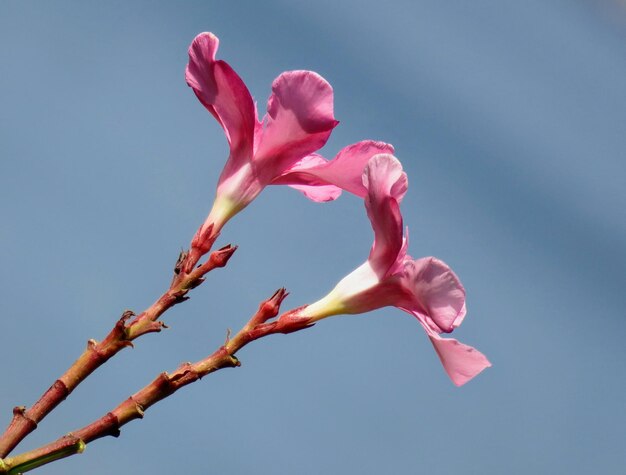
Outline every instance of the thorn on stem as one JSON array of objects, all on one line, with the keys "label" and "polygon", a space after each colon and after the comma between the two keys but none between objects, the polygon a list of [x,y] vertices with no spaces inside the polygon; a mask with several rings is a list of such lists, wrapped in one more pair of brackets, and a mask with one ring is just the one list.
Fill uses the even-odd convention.
[{"label": "thorn on stem", "polygon": [[155,332],[159,332],[164,328],[169,328],[169,327],[159,320],[155,321],[149,323],[151,324],[148,325],[146,333]]},{"label": "thorn on stem", "polygon": [[124,311],[120,319],[121,322],[125,322],[136,315],[132,310],[127,309],[127,310]]},{"label": "thorn on stem", "polygon": [[119,332],[123,335],[125,335],[128,320],[129,320],[137,315],[132,311],[130,310],[125,310],[118,321],[115,326],[115,327],[118,333]]},{"label": "thorn on stem", "polygon": [[189,297],[185,295],[187,294],[189,289],[185,289],[177,291],[171,295],[174,299],[174,303],[176,304],[181,303],[187,300],[189,300]]},{"label": "thorn on stem", "polygon": [[181,249],[176,263],[174,269],[174,274],[179,275],[187,258],[188,254],[188,252],[183,249]]},{"label": "thorn on stem", "polygon": [[203,277],[199,277],[190,283],[189,288],[189,289],[193,289],[197,287],[202,284],[205,280],[205,278]]},{"label": "thorn on stem", "polygon": [[17,406],[13,408],[13,412],[14,420],[18,419],[24,421],[33,431],[37,426],[37,422],[30,417],[26,414],[27,410],[25,406]]}]

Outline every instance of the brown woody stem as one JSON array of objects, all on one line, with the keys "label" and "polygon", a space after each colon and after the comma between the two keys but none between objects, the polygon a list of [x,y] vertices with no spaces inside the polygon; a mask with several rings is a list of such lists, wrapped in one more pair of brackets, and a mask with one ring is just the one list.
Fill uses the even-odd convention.
[{"label": "brown woody stem", "polygon": [[8,474],[21,473],[62,458],[81,453],[85,445],[97,439],[107,436],[118,436],[123,425],[135,419],[142,418],[146,410],[159,401],[171,395],[183,387],[194,382],[211,373],[223,368],[241,366],[235,355],[242,347],[255,340],[275,333],[291,333],[311,326],[308,319],[297,317],[297,309],[284,313],[274,322],[266,322],[278,314],[281,303],[287,295],[286,289],[280,289],[272,297],[261,304],[257,312],[243,328],[210,356],[195,363],[184,363],[172,373],[161,373],[149,384],[131,396],[111,411],[92,423],[40,448],[12,457],[0,461],[0,474]]},{"label": "brown woody stem", "polygon": [[[86,349],[62,376],[58,378],[30,409],[20,406],[14,408],[12,420],[0,438],[0,459],[5,457],[30,433],[36,429],[38,423],[58,405],[87,377],[99,367],[124,348],[132,345],[133,340],[144,334],[161,331],[166,325],[158,319],[164,312],[175,305],[188,299],[187,293],[202,283],[206,274],[217,267],[224,267],[237,248],[229,245],[212,253],[206,262],[187,273],[183,271],[187,254],[181,253],[175,267],[175,275],[169,288],[158,300],[138,316],[129,310],[125,312],[103,341],[89,340]],[[0,474],[2,468],[0,463]]]}]

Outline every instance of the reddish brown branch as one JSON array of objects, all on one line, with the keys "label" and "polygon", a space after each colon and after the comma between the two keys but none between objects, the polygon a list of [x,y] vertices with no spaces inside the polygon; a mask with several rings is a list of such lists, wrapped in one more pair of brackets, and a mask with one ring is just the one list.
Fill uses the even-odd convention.
[{"label": "reddish brown branch", "polygon": [[229,245],[212,253],[206,262],[187,273],[182,271],[187,257],[187,253],[181,253],[175,267],[175,274],[168,290],[152,305],[138,316],[130,311],[125,311],[108,335],[100,342],[89,340],[86,349],[82,354],[60,378],[55,381],[52,385],[31,408],[18,407],[14,409],[14,416],[4,433],[0,438],[0,459],[5,457],[30,433],[36,429],[38,423],[57,406],[87,377],[99,367],[124,348],[132,345],[133,340],[146,333],[159,332],[166,325],[157,319],[171,307],[188,299],[187,293],[202,283],[206,274],[215,268],[224,267],[237,248]]},{"label": "reddish brown branch", "polygon": [[[255,340],[276,333],[291,333],[311,326],[308,319],[298,317],[298,309],[284,313],[274,322],[267,322],[278,314],[280,305],[287,295],[286,289],[280,289],[272,297],[261,304],[258,310],[246,325],[231,339],[227,339],[226,343],[208,357],[195,363],[185,363],[172,373],[161,373],[152,382],[120,404],[114,409],[90,424],[67,435],[52,443],[29,452],[5,459],[0,467],[0,474],[35,468],[55,460],[82,452],[84,445],[102,437],[119,435],[122,426],[135,419],[142,418],[148,408],[187,385],[197,381],[209,374],[223,368],[241,366],[235,355],[242,347]],[[68,439],[78,444],[73,452],[67,449]]]}]

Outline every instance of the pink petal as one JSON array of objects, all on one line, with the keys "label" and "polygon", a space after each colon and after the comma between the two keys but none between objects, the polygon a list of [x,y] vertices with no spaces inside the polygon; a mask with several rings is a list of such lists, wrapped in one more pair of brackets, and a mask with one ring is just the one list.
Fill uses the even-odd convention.
[{"label": "pink petal", "polygon": [[363,172],[362,179],[363,185],[367,191],[368,196],[372,196],[373,193],[381,197],[391,197],[396,201],[401,202],[408,189],[408,180],[406,175],[403,171],[400,161],[394,156],[388,153],[381,153],[374,156],[369,159]]},{"label": "pink petal", "polygon": [[211,33],[201,33],[193,41],[189,49],[189,61],[185,74],[187,83],[194,91],[199,100],[224,128],[231,150],[231,154],[222,174],[220,182],[231,175],[245,163],[251,159],[253,147],[253,139],[257,118],[254,104],[247,88],[241,79],[226,62],[214,60],[219,43],[218,38]]},{"label": "pink petal", "polygon": [[333,92],[331,86],[318,74],[308,71],[294,71],[281,74],[273,83],[271,96],[268,102],[267,122],[254,157],[255,166],[261,182],[268,183],[281,174],[299,160],[322,147],[326,142],[333,128],[338,124],[333,115]]},{"label": "pink petal", "polygon": [[[271,184],[287,184],[291,187],[301,192],[308,198],[316,202],[325,202],[337,199],[341,195],[342,189],[334,185],[324,184],[316,180],[309,180],[306,175],[299,177],[297,176],[300,170],[316,169],[329,163],[325,158],[317,154],[310,154],[300,160],[288,171]],[[282,180],[283,177],[292,177],[285,180]],[[299,170],[292,174],[291,170]]]},{"label": "pink petal", "polygon": [[481,352],[470,346],[464,344],[455,339],[442,338],[435,333],[430,333],[429,337],[443,365],[445,370],[455,385],[460,386],[466,383],[485,369],[492,366],[488,359]]},{"label": "pink petal", "polygon": [[400,212],[399,203],[406,192],[408,184],[406,175],[403,171],[400,163],[393,155],[385,154],[379,154],[370,159],[363,173],[363,184],[368,191],[365,201],[368,216],[375,234],[374,241],[368,260],[381,279],[397,268],[399,262],[403,261],[406,250],[404,245],[402,216]]},{"label": "pink petal", "polygon": [[333,185],[314,186],[306,185],[289,185],[294,189],[298,190],[306,197],[312,201],[317,202],[326,202],[335,200],[342,194],[342,190]]},{"label": "pink petal", "polygon": [[316,162],[315,166],[311,166],[313,162],[303,160],[295,164],[273,182],[277,184],[306,184],[314,186],[319,186],[327,184],[332,184],[342,189],[362,197],[366,195],[367,191],[362,181],[363,170],[370,158],[377,154],[384,153],[393,154],[393,147],[386,143],[367,140],[348,146],[341,150],[333,160],[329,161],[324,160]]},{"label": "pink petal", "polygon": [[486,368],[492,365],[483,354],[474,348],[464,344],[455,339],[447,338],[442,338],[437,331],[433,329],[423,314],[402,308],[406,311],[416,317],[425,330],[439,358],[443,365],[446,372],[456,386],[461,386],[473,378]]},{"label": "pink petal", "polygon": [[457,276],[445,263],[433,257],[428,257],[415,260],[406,259],[404,265],[403,284],[412,295],[411,301],[400,305],[413,313],[417,313],[423,316],[428,327],[437,333],[450,332],[461,323],[466,314],[465,297],[465,290]]}]

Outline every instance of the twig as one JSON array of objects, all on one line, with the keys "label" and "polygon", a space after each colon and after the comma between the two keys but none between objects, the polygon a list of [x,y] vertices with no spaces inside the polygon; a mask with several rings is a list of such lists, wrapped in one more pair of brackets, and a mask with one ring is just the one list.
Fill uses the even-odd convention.
[{"label": "twig", "polygon": [[159,401],[171,395],[183,387],[194,382],[211,373],[223,368],[241,366],[235,355],[242,347],[255,340],[275,333],[290,333],[312,326],[307,319],[296,316],[299,309],[292,310],[281,315],[276,321],[267,322],[278,314],[280,305],[287,295],[284,288],[278,290],[271,298],[263,302],[253,317],[232,339],[228,338],[225,344],[208,357],[195,363],[184,363],[172,373],[161,373],[152,382],[120,404],[114,409],[92,423],[40,448],[12,457],[0,461],[0,474],[11,475],[28,471],[56,460],[80,453],[84,450],[85,445],[97,439],[108,436],[119,437],[121,427],[134,419],[143,418],[145,411]]},{"label": "twig", "polygon": [[132,345],[132,341],[144,334],[160,331],[167,326],[157,319],[166,311],[175,305],[188,299],[187,293],[202,283],[206,274],[216,268],[225,266],[230,258],[236,250],[236,246],[228,245],[212,253],[206,262],[187,273],[183,271],[188,253],[181,252],[174,270],[175,274],[169,288],[158,300],[142,313],[138,315],[126,310],[109,334],[100,342],[89,340],[86,349],[62,376],[58,378],[31,408],[27,409],[22,406],[14,407],[12,420],[0,438],[0,459],[5,457],[30,433],[36,429],[38,423],[69,395],[81,382],[99,367],[124,348]]}]

